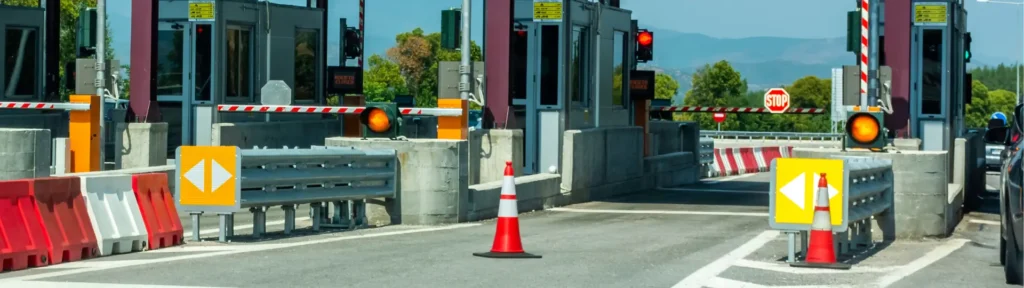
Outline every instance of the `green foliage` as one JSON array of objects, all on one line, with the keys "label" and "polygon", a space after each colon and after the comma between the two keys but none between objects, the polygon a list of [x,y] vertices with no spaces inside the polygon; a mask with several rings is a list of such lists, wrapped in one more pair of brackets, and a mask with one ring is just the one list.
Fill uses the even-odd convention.
[{"label": "green foliage", "polygon": [[657,73],[655,77],[655,99],[672,99],[678,92],[680,86],[678,82],[669,75],[662,73]]},{"label": "green foliage", "polygon": [[401,95],[409,93],[406,83],[400,72],[398,65],[376,54],[368,58],[369,69],[364,73],[364,92],[367,102],[389,102],[393,101],[396,95]]},{"label": "green foliage", "polygon": [[1013,110],[1015,102],[1015,93],[1005,90],[1000,89],[996,90],[989,90],[988,86],[979,80],[974,80],[972,84],[972,90],[973,96],[971,104],[967,104],[967,110],[965,114],[966,127],[987,127],[989,119],[994,112],[1002,112],[1007,115],[1008,121],[1012,120]]},{"label": "green foliage", "polygon": [[1017,71],[1017,67],[1013,65],[1009,65],[999,64],[999,65],[992,67],[987,66],[974,68],[970,72],[974,80],[980,81],[986,85],[988,89],[996,90],[1003,89],[1001,90],[1016,91],[1017,79],[1015,74]]},{"label": "green foliage", "polygon": [[[439,61],[458,61],[462,58],[459,50],[446,49],[441,46],[441,33],[424,34],[423,29],[417,28],[412,31],[396,35],[396,46],[388,50],[388,59],[381,59],[380,65],[396,65],[382,71],[382,77],[372,81],[368,76],[364,80],[364,87],[386,87],[396,91],[406,91],[414,96],[418,107],[437,107]],[[482,48],[471,40],[471,47],[470,52],[472,61],[482,61]],[[404,79],[404,86],[395,81],[386,82],[382,79],[393,79],[394,72],[400,72],[399,76]],[[471,103],[471,109],[479,109],[478,105]],[[420,47],[422,42],[426,43],[426,47]],[[424,48],[429,49],[428,51],[417,51]],[[371,69],[375,66],[371,62]]]}]

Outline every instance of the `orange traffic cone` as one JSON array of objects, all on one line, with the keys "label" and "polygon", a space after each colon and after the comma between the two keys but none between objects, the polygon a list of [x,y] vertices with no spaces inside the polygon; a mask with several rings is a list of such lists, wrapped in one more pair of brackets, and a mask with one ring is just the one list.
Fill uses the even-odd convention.
[{"label": "orange traffic cone", "polygon": [[506,166],[504,174],[504,181],[500,195],[496,233],[491,251],[482,253],[473,253],[474,256],[493,258],[541,258],[540,255],[525,253],[522,247],[521,239],[519,230],[517,206],[514,178],[514,172],[511,161],[506,161]]},{"label": "orange traffic cone", "polygon": [[832,230],[828,187],[825,173],[821,173],[818,185],[817,198],[815,208],[809,239],[809,243],[805,257],[805,262],[801,262],[791,263],[791,266],[798,267],[827,268],[838,269],[850,269],[850,265],[841,263],[836,263],[836,258]]}]

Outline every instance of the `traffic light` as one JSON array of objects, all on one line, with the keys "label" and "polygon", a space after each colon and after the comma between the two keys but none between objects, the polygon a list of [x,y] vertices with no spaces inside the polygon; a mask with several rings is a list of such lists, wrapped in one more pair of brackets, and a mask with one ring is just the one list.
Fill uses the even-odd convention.
[{"label": "traffic light", "polygon": [[653,32],[649,31],[645,29],[639,29],[636,38],[636,61],[641,63],[651,61],[653,58],[653,43],[654,39]]},{"label": "traffic light", "polygon": [[884,122],[883,113],[879,107],[867,107],[863,109],[859,106],[855,106],[849,111],[845,129],[845,148],[852,149],[866,149],[874,151],[882,151],[887,142],[886,137],[887,133],[883,125]]},{"label": "traffic light", "polygon": [[82,7],[79,12],[79,17],[76,29],[76,52],[77,58],[89,58],[95,54],[96,41],[97,17],[96,9],[92,8]]},{"label": "traffic light", "polygon": [[65,77],[65,88],[73,94],[76,90],[76,78],[77,70],[76,61],[72,60],[65,64],[64,73]]},{"label": "traffic light", "polygon": [[393,139],[400,135],[401,131],[402,121],[399,115],[396,103],[370,102],[366,104],[366,109],[360,115],[360,122],[363,126],[363,134],[365,138],[388,138]]},{"label": "traffic light", "polygon": [[968,63],[970,62],[972,57],[971,48],[972,37],[970,32],[964,34],[964,52],[965,62]]},{"label": "traffic light", "polygon": [[861,33],[862,25],[861,12],[859,10],[849,11],[847,15],[847,46],[846,51],[855,53],[859,57],[860,53],[862,36]]},{"label": "traffic light", "polygon": [[456,9],[442,10],[442,19],[441,44],[444,49],[457,49],[460,47],[461,31],[461,10]]},{"label": "traffic light", "polygon": [[358,29],[348,28],[345,33],[344,49],[345,57],[350,58],[356,58],[361,57],[362,53],[362,48],[361,33]]}]

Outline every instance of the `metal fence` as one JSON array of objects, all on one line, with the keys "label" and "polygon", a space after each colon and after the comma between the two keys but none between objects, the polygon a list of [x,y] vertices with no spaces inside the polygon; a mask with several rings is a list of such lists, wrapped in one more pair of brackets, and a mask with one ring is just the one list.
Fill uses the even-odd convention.
[{"label": "metal fence", "polygon": [[[248,208],[253,215],[253,237],[260,237],[266,230],[266,212],[269,207],[280,206],[285,212],[284,234],[290,234],[295,226],[295,205],[310,204],[314,231],[321,229],[322,203],[334,203],[337,211],[346,201],[385,197],[390,198],[396,197],[398,163],[395,149],[355,149],[351,147],[314,147],[307,149],[243,149],[239,153],[240,168],[240,194],[236,208]],[[233,235],[233,213],[182,207],[192,215],[194,241],[199,239],[199,215],[205,212],[217,212],[220,216],[220,231],[219,240],[223,242]],[[365,207],[360,207],[353,220],[365,220]]]},{"label": "metal fence", "polygon": [[715,131],[701,130],[701,136],[717,139],[740,139],[763,140],[807,140],[830,141],[841,141],[843,134],[833,133],[790,132],[765,132],[743,131]]},{"label": "metal fence", "polygon": [[714,165],[714,140],[709,138],[702,137],[699,141],[699,157],[701,169],[701,176],[709,178],[714,177],[713,173],[714,170],[712,166]]}]

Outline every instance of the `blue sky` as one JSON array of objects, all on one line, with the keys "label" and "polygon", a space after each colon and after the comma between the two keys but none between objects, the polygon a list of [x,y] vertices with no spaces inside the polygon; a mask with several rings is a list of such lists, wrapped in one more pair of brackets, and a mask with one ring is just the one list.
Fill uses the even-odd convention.
[{"label": "blue sky", "polygon": [[[759,36],[770,36],[804,38],[824,38],[845,37],[845,12],[855,7],[855,0],[622,0],[622,7],[634,11],[634,19],[639,19],[640,25],[693,33],[699,33],[722,38],[735,38]],[[1024,29],[1021,10],[1024,6],[975,2],[978,0],[966,0],[969,15],[968,29],[973,35],[973,48],[976,55],[982,55],[1007,61],[1019,61],[1022,56],[1022,33]],[[419,27],[429,32],[439,30],[440,10],[461,5],[461,0],[367,0],[366,15],[366,32],[369,37],[387,37]],[[107,5],[116,48],[126,50],[130,26],[130,5]],[[348,17],[350,26],[356,26],[358,17],[358,0],[331,0],[330,29],[336,32],[337,18]],[[481,6],[483,0],[473,0],[474,11],[472,38],[479,43],[482,35]],[[306,0],[272,0],[273,3],[305,5]],[[329,35],[329,42],[337,42],[336,35]],[[118,51],[123,56],[129,51]]]}]

